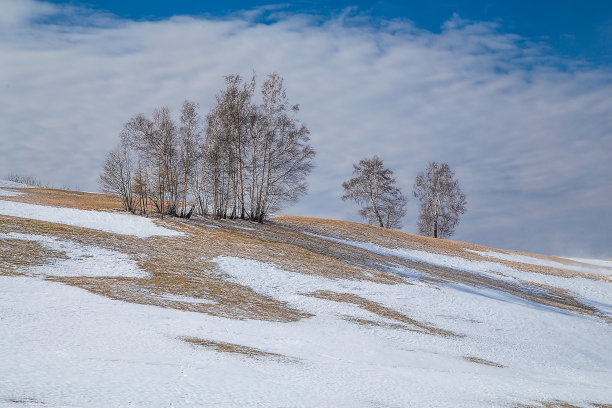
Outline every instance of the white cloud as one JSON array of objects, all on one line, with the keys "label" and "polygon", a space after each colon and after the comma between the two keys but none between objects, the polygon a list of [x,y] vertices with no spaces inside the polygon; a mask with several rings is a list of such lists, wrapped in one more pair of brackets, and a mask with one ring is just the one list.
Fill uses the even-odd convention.
[{"label": "white cloud", "polygon": [[[559,64],[539,47],[517,36],[499,32],[496,25],[452,18],[439,34],[423,31],[406,21],[369,21],[362,15],[351,21],[351,11],[325,22],[310,16],[275,15],[279,20],[266,24],[256,22],[248,13],[224,19],[181,17],[151,22],[135,22],[85,10],[34,2],[11,1],[2,6],[7,35],[0,38],[0,174],[12,172],[32,173],[59,186],[67,184],[93,190],[105,153],[114,145],[123,123],[132,115],[166,104],[176,110],[184,98],[196,100],[207,111],[226,73],[277,72],[284,76],[291,101],[301,104],[301,117],[311,129],[313,146],[317,149],[317,168],[311,178],[311,194],[287,212],[357,220],[357,209],[339,199],[341,182],[350,175],[352,162],[377,152],[396,173],[405,193],[409,194],[414,176],[431,160],[448,161],[456,171],[468,197],[468,212],[458,231],[456,239],[526,250],[609,256],[612,192],[610,187],[612,135],[611,72]],[[406,231],[415,231],[416,204],[413,200],[406,221]],[[49,17],[47,23],[36,22],[42,14]]]}]

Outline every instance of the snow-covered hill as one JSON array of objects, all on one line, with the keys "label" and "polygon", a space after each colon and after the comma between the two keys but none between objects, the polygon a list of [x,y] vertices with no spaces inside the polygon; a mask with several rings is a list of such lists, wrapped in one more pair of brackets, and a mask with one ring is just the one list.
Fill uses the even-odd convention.
[{"label": "snow-covered hill", "polygon": [[0,406],[83,407],[510,407],[603,407],[612,405],[612,261],[569,259],[493,249],[460,242],[436,240],[349,222],[281,216],[266,224],[198,218],[187,221],[151,219],[115,211],[112,196],[30,188],[1,182],[0,193]]}]

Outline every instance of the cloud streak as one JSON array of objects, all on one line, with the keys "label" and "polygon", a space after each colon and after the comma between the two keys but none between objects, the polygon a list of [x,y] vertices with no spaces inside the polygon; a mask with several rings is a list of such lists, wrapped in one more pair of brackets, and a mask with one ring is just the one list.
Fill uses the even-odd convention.
[{"label": "cloud streak", "polygon": [[[353,13],[326,19],[300,15],[281,15],[278,10],[261,10],[259,14],[238,14],[224,19],[181,16],[159,21],[129,21],[89,10],[21,0],[5,5],[0,65],[0,174],[12,172],[32,173],[59,186],[68,184],[90,190],[97,190],[96,179],[106,152],[115,144],[123,123],[131,116],[167,104],[176,111],[185,97],[199,102],[204,113],[209,109],[226,73],[277,72],[284,76],[290,100],[301,105],[301,118],[308,124],[317,153],[317,167],[310,180],[311,194],[286,212],[297,214],[357,220],[357,209],[341,201],[341,182],[350,176],[353,162],[376,153],[395,171],[403,191],[409,194],[414,178],[430,160],[447,161],[455,170],[468,198],[468,212],[457,230],[457,239],[501,247],[562,254],[611,257],[612,193],[610,185],[612,140],[612,75],[608,71],[593,69],[547,55],[542,46],[503,32],[494,23],[465,21],[453,16],[438,34],[419,29],[409,22],[373,20]],[[417,203],[412,199],[405,223],[407,232],[415,231]]]}]

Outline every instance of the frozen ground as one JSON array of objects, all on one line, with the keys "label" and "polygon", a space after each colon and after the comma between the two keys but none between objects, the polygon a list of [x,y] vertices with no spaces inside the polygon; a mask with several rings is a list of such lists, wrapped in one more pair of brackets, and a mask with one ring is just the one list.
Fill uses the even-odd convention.
[{"label": "frozen ground", "polygon": [[[201,274],[227,279],[313,316],[289,323],[217,317],[211,315],[114,300],[47,279],[54,276],[83,276],[113,279],[139,279],[148,276],[127,254],[47,236],[0,232],[0,241],[32,241],[66,255],[47,265],[23,268],[20,276],[0,276],[0,406],[93,407],[511,407],[518,403],[558,400],[589,408],[591,403],[612,403],[612,354],[610,348],[612,325],[602,319],[536,304],[499,291],[455,284],[431,285],[413,271],[396,270],[409,278],[395,285],[358,280],[333,279],[286,270],[275,265],[272,257],[267,263],[248,259],[248,254],[207,259],[215,267]],[[495,261],[475,261],[419,251],[386,248],[367,243],[334,239],[375,253],[409,258],[479,274],[513,280],[558,278],[549,284],[564,285],[609,315],[612,298],[609,281],[570,279],[518,271]],[[358,304],[316,297],[313,293],[346,295],[402,314],[422,324],[457,334],[450,336],[428,333],[411,324],[398,324],[397,319],[374,312]],[[281,356],[277,358],[226,353],[189,343],[184,338],[239,345]],[[13,208],[0,201],[0,214],[27,217],[34,214],[29,204],[14,203]],[[139,231],[158,226],[145,218],[142,225],[131,218],[121,219],[128,228]],[[160,294],[164,299],[203,304],[209,301],[178,294]],[[46,220],[74,225],[62,208],[58,217]],[[95,218],[91,211],[71,215]],[[100,230],[105,225],[93,222]]]}]

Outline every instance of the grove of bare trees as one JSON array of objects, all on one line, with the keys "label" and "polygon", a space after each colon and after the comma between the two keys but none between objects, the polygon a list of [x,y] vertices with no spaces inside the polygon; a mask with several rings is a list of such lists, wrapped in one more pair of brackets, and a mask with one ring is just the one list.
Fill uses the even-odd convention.
[{"label": "grove of bare trees", "polygon": [[401,228],[401,220],[406,212],[406,199],[395,185],[396,181],[392,170],[385,168],[381,159],[375,155],[371,159],[365,158],[353,165],[353,177],[342,184],[344,191],[343,200],[351,200],[362,206],[359,215],[371,224],[377,224],[381,227],[388,228]]},{"label": "grove of bare trees", "polygon": [[417,225],[420,234],[437,238],[443,238],[452,236],[459,221],[459,216],[466,211],[466,197],[460,188],[454,173],[447,163],[430,162],[425,171],[418,174],[413,187],[413,195],[420,200],[419,218]]},{"label": "grove of bare trees", "polygon": [[120,144],[108,154],[99,181],[103,191],[121,195],[125,210],[143,213],[154,211],[162,216],[166,214],[188,218],[195,212],[225,218],[246,218],[260,222],[283,205],[298,200],[307,190],[306,178],[312,170],[315,153],[309,143],[309,129],[296,118],[300,106],[289,104],[282,77],[274,73],[267,75],[260,89],[261,101],[255,103],[256,82],[254,77],[246,81],[239,75],[225,76],[225,87],[216,95],[215,104],[203,118],[198,112],[198,105],[190,101],[183,103],[177,123],[167,106],[156,109],[150,118],[140,113],[127,121],[122,131]]}]

